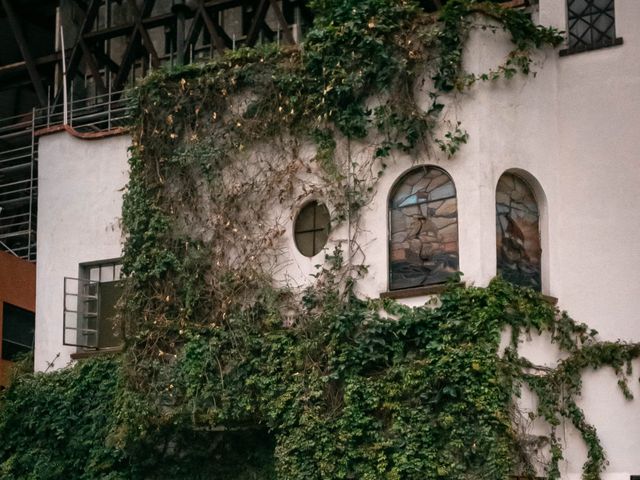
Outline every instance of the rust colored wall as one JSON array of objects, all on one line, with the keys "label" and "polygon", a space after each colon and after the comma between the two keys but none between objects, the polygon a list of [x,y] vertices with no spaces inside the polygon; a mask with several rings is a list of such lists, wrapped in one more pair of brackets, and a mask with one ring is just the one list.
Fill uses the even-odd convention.
[{"label": "rust colored wall", "polygon": [[[36,268],[35,264],[18,258],[5,252],[0,252],[0,356],[2,347],[1,340],[1,335],[3,323],[3,305],[5,302],[30,311],[35,312],[35,298]],[[0,385],[6,384],[6,362],[0,361]]]}]

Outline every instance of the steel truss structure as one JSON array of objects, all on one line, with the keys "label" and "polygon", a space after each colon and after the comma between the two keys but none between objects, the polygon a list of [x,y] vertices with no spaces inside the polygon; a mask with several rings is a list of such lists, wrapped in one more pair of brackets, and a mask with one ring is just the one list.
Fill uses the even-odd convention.
[{"label": "steel truss structure", "polygon": [[[37,130],[63,124],[66,103],[68,125],[83,132],[103,132],[121,126],[126,115],[126,107],[122,98],[124,90],[152,70],[165,65],[182,65],[219,55],[225,50],[267,42],[290,44],[299,42],[313,18],[305,0],[0,0],[0,41],[4,42],[0,55],[0,118],[5,117],[0,123],[0,248],[28,260],[36,260],[37,183]],[[447,0],[419,0],[426,11],[439,9]],[[510,0],[505,3],[517,6],[528,4],[530,0]]]},{"label": "steel truss structure", "polygon": [[[16,54],[21,60],[0,65],[0,92],[9,92],[8,97],[31,99],[18,107],[19,113],[0,120],[0,249],[29,260],[36,259],[37,187],[37,131],[63,124],[63,91],[67,88],[67,122],[74,130],[86,133],[109,131],[122,125],[127,115],[123,91],[137,79],[163,64],[180,65],[221,54],[224,50],[256,45],[261,42],[296,43],[303,33],[303,23],[310,21],[310,13],[303,0],[25,0],[0,0],[0,16],[12,34]],[[50,45],[43,49],[48,53],[38,56],[34,52],[44,50],[30,38],[30,17],[25,2],[34,8],[55,8],[56,22],[46,26]],[[60,34],[65,38],[66,82],[62,76],[62,57]],[[0,108],[7,111],[6,104],[0,98]]]}]

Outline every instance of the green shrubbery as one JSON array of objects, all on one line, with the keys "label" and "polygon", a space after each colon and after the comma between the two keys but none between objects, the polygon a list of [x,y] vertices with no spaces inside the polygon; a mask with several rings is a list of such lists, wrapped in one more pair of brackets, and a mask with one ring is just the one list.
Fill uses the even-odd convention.
[{"label": "green shrubbery", "polygon": [[[130,178],[122,209],[126,238],[124,268],[130,279],[120,309],[128,339],[120,358],[84,362],[57,373],[20,376],[0,400],[0,471],[5,479],[160,479],[504,479],[513,474],[533,476],[531,436],[526,435],[526,419],[541,417],[549,426],[548,435],[533,442],[548,453],[548,478],[557,478],[562,451],[554,430],[565,419],[578,427],[590,451],[584,478],[597,479],[606,462],[597,435],[576,403],[584,369],[612,364],[627,396],[626,370],[639,351],[638,345],[596,342],[594,333],[553,308],[539,294],[496,280],[486,288],[450,287],[437,307],[406,308],[391,301],[357,299],[353,287],[366,269],[336,249],[319,268],[312,285],[304,291],[274,286],[272,269],[283,228],[268,221],[271,206],[288,212],[301,200],[300,179],[313,171],[318,181],[305,185],[305,195],[320,192],[332,201],[333,225],[349,221],[349,249],[358,250],[358,212],[370,199],[393,151],[412,152],[420,159],[434,144],[452,157],[468,137],[458,124],[441,139],[433,138],[444,124],[439,94],[468,88],[473,82],[529,72],[533,51],[544,45],[556,45],[561,39],[555,30],[535,26],[523,11],[507,10],[490,2],[452,0],[436,15],[423,14],[413,2],[400,0],[315,0],[316,22],[302,49],[269,47],[231,52],[207,64],[152,74],[136,91]],[[497,70],[476,76],[460,70],[465,38],[472,27],[495,29],[496,22],[510,34],[515,50]],[[518,355],[518,340],[523,332],[547,332],[567,356],[555,369],[539,368]],[[417,78],[425,73],[435,81],[427,108],[419,107],[412,89]],[[524,383],[540,397],[538,411],[524,417],[516,402]],[[351,140],[371,146],[372,158],[351,161]],[[270,151],[257,170],[249,153],[254,149]],[[511,327],[513,341],[501,352],[501,333]],[[299,155],[301,147],[314,146],[313,159]],[[335,151],[347,144],[346,158]],[[367,103],[372,96],[379,100],[374,108]]]},{"label": "green shrubbery", "polygon": [[[538,414],[549,423],[551,436],[539,439],[538,448],[558,446],[552,432],[563,418],[575,423],[584,434],[591,454],[584,478],[598,478],[605,461],[595,433],[574,401],[580,392],[580,374],[587,368],[613,365],[626,388],[625,365],[638,355],[640,346],[597,342],[592,331],[559,313],[537,293],[495,280],[488,288],[453,287],[441,296],[441,307],[406,308],[393,302],[351,300],[330,305],[325,297],[307,298],[306,314],[292,327],[284,327],[271,299],[262,297],[250,311],[234,313],[227,327],[203,333],[189,332],[179,353],[162,367],[161,389],[151,394],[126,386],[127,368],[123,358],[87,361],[55,373],[20,376],[3,396],[0,412],[0,473],[12,479],[107,478],[331,479],[344,478],[380,479],[499,479],[516,472],[531,473],[527,458],[531,452],[517,405],[521,385],[528,384],[541,398]],[[568,355],[555,370],[537,369],[517,354],[517,339],[524,332],[547,332]],[[514,340],[500,352],[501,331],[511,326]],[[556,450],[548,472],[556,472],[561,452]]]}]

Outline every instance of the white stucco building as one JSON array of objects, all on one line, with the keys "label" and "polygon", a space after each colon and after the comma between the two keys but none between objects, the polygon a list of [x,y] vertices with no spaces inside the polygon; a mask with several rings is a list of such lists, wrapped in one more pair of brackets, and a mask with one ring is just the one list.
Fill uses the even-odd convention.
[{"label": "white stucco building", "polygon": [[[437,153],[417,159],[397,153],[378,185],[376,196],[364,213],[360,244],[364,246],[368,273],[358,287],[362,295],[376,297],[388,293],[413,306],[426,301],[429,289],[392,288],[389,271],[394,251],[414,252],[417,263],[426,242],[416,232],[416,249],[405,232],[395,248],[388,203],[416,167],[429,165],[428,172],[445,172],[453,183],[457,231],[451,238],[457,242],[457,267],[468,284],[485,285],[497,274],[498,257],[496,219],[496,190],[503,174],[510,173],[530,187],[538,210],[539,245],[529,247],[538,252],[539,287],[544,294],[557,298],[559,307],[599,331],[601,339],[640,341],[640,197],[637,193],[640,180],[640,57],[639,0],[615,0],[615,11],[603,6],[600,15],[615,19],[615,33],[606,19],[596,25],[614,38],[608,46],[577,53],[547,49],[537,57],[536,74],[476,85],[462,96],[448,99],[447,119],[461,122],[470,138],[453,160]],[[77,348],[63,345],[65,277],[102,281],[90,272],[91,266],[101,262],[111,282],[117,274],[117,262],[122,250],[120,215],[122,192],[127,180],[127,134],[85,141],[61,132],[41,137],[39,145],[39,200],[35,363],[38,370],[65,366]],[[640,474],[640,401],[627,402],[617,390],[615,377],[606,371],[587,372],[581,403],[590,421],[596,426],[610,462],[603,479],[622,480]],[[474,32],[465,59],[468,71],[482,72],[501,63],[511,46],[501,33]],[[533,13],[540,23],[585,36],[594,26],[570,26],[568,7],[577,8],[578,1],[540,0]],[[303,285],[323,256],[306,257],[296,249],[293,224],[289,226],[288,243],[290,258],[284,275]],[[567,446],[562,478],[579,479],[586,452],[577,432],[567,425],[564,433]],[[533,360],[552,362],[555,355],[534,338],[522,348]],[[339,230],[330,234],[328,248],[345,233]],[[633,382],[631,390],[640,399],[640,384]]]}]

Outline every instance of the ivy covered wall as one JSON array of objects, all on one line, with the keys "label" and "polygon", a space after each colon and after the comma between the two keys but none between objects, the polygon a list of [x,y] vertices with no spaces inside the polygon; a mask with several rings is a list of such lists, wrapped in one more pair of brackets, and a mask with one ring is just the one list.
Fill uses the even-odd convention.
[{"label": "ivy covered wall", "polygon": [[[354,291],[368,269],[351,255],[358,247],[358,222],[395,152],[418,156],[431,149],[453,158],[468,138],[464,126],[442,119],[443,95],[464,94],[471,85],[530,74],[535,50],[560,43],[557,30],[535,26],[525,12],[473,0],[451,0],[438,14],[424,14],[413,2],[388,0],[316,0],[316,22],[302,48],[238,50],[207,64],[152,75],[136,89],[130,178],[124,201],[126,293],[121,302],[121,325],[127,335],[124,354],[117,359],[86,362],[54,374],[22,375],[3,396],[0,412],[0,471],[9,478],[23,478],[434,479],[506,479],[513,475],[559,477],[563,452],[558,431],[565,421],[578,429],[588,450],[584,479],[599,479],[606,465],[606,453],[579,404],[583,371],[612,366],[623,396],[632,397],[627,381],[640,345],[598,341],[596,332],[559,311],[537,293],[496,280],[484,289],[451,284],[436,303],[411,309],[389,300],[360,298]],[[327,252],[308,289],[295,289],[273,281],[285,230],[275,211],[292,211],[299,201],[320,191],[332,200],[332,225],[346,230],[346,241]],[[505,30],[514,46],[505,63],[488,72],[470,74],[461,68],[465,43],[471,29]],[[523,335],[542,333],[564,354],[556,366],[535,365],[518,353]],[[427,77],[433,84],[427,109],[417,105],[413,93],[416,80]],[[537,399],[533,410],[524,410],[519,399],[525,385]],[[350,145],[365,144],[371,155],[352,162]],[[500,342],[506,330],[511,332],[510,342]],[[532,431],[533,421],[545,427]]]}]

